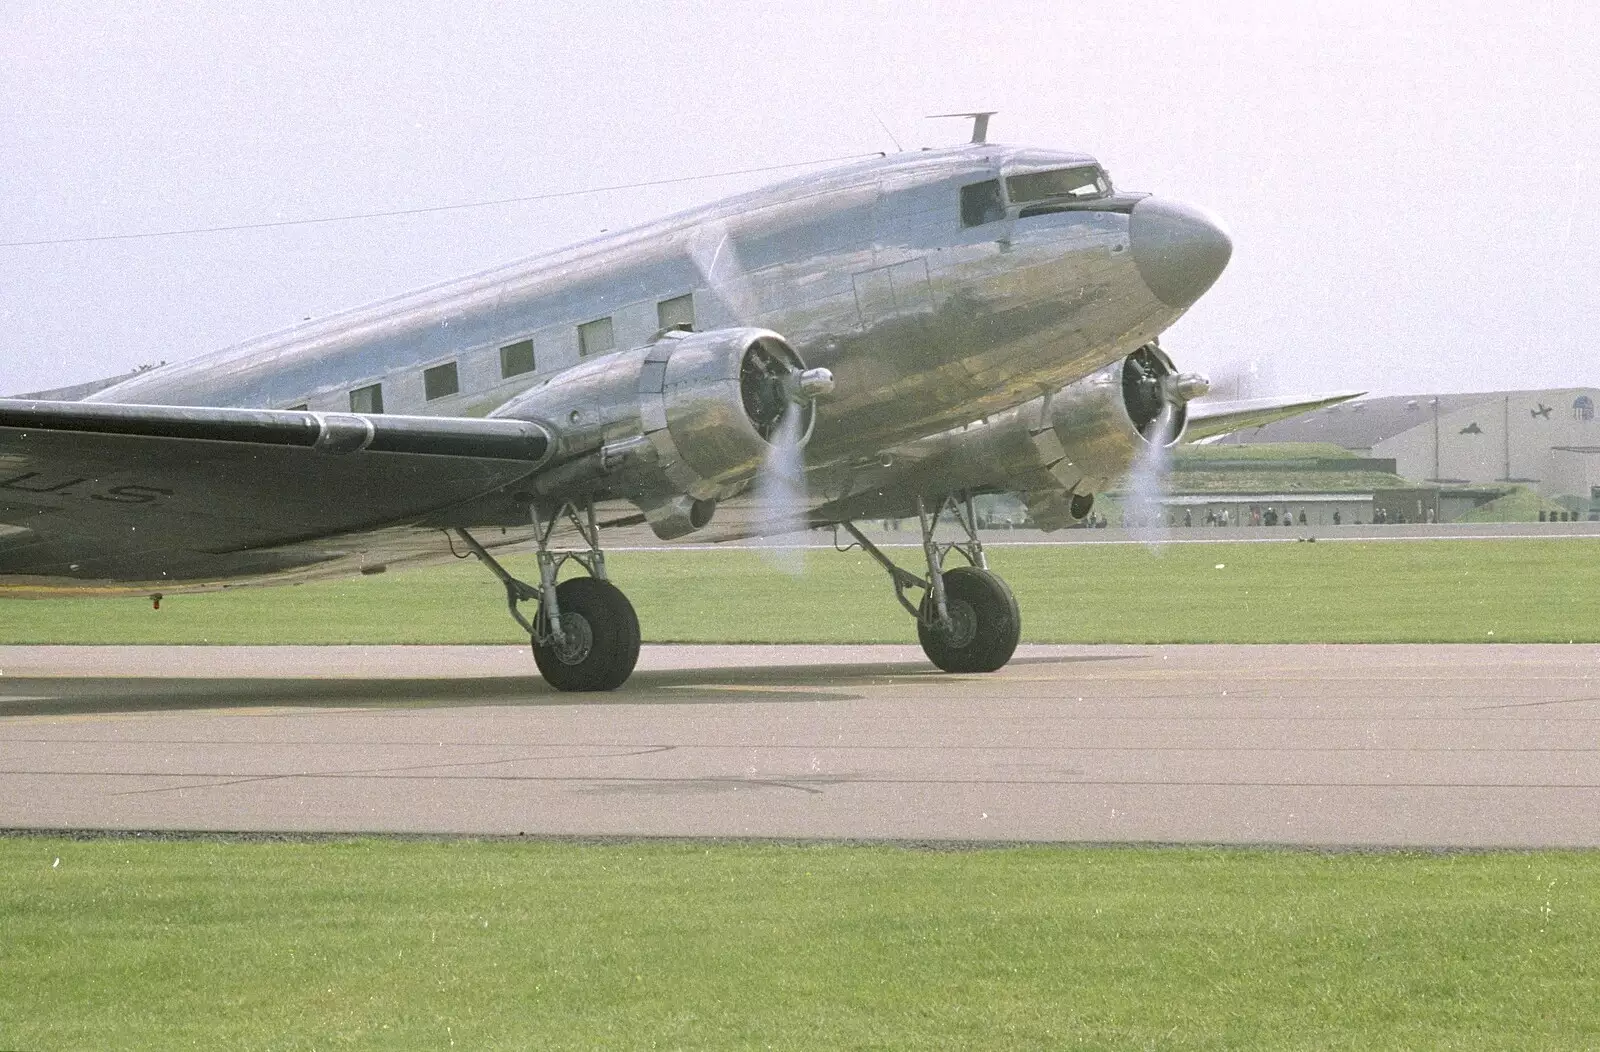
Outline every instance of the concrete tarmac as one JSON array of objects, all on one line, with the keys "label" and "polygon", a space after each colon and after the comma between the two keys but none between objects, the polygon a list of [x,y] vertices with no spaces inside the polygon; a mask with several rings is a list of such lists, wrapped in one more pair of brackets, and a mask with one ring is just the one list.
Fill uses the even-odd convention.
[{"label": "concrete tarmac", "polygon": [[1120,842],[1477,847],[1600,846],[1600,646],[1024,646],[1005,671],[984,677],[939,674],[914,647],[648,646],[629,686],[610,695],[557,695],[538,681],[526,650],[510,647],[0,647],[0,828]]}]

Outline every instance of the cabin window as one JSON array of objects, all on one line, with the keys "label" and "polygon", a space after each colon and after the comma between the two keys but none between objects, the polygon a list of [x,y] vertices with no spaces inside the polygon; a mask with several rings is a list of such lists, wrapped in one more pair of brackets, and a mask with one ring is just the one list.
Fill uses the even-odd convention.
[{"label": "cabin window", "polygon": [[309,411],[309,403],[302,403],[287,407],[286,411],[301,412]]},{"label": "cabin window", "polygon": [[534,371],[536,367],[533,341],[529,339],[520,341],[501,347],[499,352],[502,379]]},{"label": "cabin window", "polygon": [[961,204],[962,226],[967,227],[976,226],[1004,219],[1005,209],[1000,192],[999,180],[992,179],[961,188]]},{"label": "cabin window", "polygon": [[679,328],[693,329],[695,320],[693,296],[691,293],[664,300],[658,303],[658,320],[660,329],[665,330]]},{"label": "cabin window", "polygon": [[604,353],[615,349],[615,341],[612,317],[605,317],[578,325],[579,348],[580,356],[587,357]]},{"label": "cabin window", "polygon": [[352,412],[368,414],[383,414],[382,384],[375,384],[352,390],[349,395],[350,408]]},{"label": "cabin window", "polygon": [[458,376],[457,363],[452,361],[424,370],[423,377],[425,398],[430,401],[458,393],[460,389]]},{"label": "cabin window", "polygon": [[1074,167],[1016,175],[1006,179],[1007,191],[1013,205],[1050,199],[1087,200],[1104,196],[1110,192],[1109,180],[1099,165],[1084,165]]}]

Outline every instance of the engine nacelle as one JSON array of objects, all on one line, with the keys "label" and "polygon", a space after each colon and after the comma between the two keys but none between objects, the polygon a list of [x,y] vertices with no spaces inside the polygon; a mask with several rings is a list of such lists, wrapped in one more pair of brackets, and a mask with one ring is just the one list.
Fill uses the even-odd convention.
[{"label": "engine nacelle", "polygon": [[1067,488],[1087,493],[1102,490],[1127,472],[1145,446],[1155,441],[1167,446],[1176,443],[1186,426],[1186,401],[1205,392],[1204,379],[1188,374],[1179,375],[1169,357],[1153,344],[1141,347],[1120,361],[1062,389],[1048,400],[1049,429],[1034,436],[1047,463],[1056,463],[1055,472]]},{"label": "engine nacelle", "polygon": [[781,336],[763,328],[735,328],[702,332],[668,331],[641,347],[613,354],[563,372],[497,410],[494,415],[540,421],[558,435],[558,455],[570,476],[604,479],[606,489],[637,503],[662,538],[678,537],[706,525],[716,501],[744,490],[761,468],[787,412],[799,412],[798,434],[808,436],[815,411],[812,399],[832,389],[828,370],[806,370],[798,355]]},{"label": "engine nacelle", "polygon": [[1057,391],[977,423],[925,438],[888,452],[878,470],[856,469],[847,483],[853,494],[838,503],[838,513],[845,517],[868,517],[912,506],[916,495],[935,491],[1005,489],[1023,493],[1035,522],[1047,531],[1081,521],[1093,507],[1093,496],[1125,474],[1150,442],[1176,443],[1186,423],[1185,402],[1206,392],[1207,382],[1198,374],[1178,374],[1165,354],[1153,345],[1145,345],[1118,362]]}]

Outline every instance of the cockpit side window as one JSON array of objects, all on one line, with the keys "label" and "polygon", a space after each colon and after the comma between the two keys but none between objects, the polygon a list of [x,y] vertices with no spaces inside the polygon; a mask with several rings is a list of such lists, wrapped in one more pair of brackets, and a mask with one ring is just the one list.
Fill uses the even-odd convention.
[{"label": "cockpit side window", "polygon": [[1084,165],[1075,167],[1027,173],[1008,177],[1006,181],[1008,193],[1013,205],[1052,199],[1087,200],[1106,196],[1112,191],[1109,180],[1099,165]]},{"label": "cockpit side window", "polygon": [[963,227],[972,227],[1000,220],[1005,217],[1005,207],[1001,196],[999,180],[992,179],[986,181],[965,186],[961,190],[961,214]]}]

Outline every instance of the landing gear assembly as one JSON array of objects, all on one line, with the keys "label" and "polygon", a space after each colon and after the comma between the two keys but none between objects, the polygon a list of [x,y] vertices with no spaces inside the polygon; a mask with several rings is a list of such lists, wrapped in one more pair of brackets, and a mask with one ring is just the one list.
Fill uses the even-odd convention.
[{"label": "landing gear assembly", "polygon": [[[986,557],[977,533],[975,514],[969,493],[958,498],[945,497],[930,516],[923,498],[916,499],[927,577],[923,578],[897,565],[851,522],[840,523],[859,547],[885,568],[894,585],[897,600],[916,619],[919,639],[926,656],[939,668],[948,672],[993,672],[1007,664],[1020,640],[1021,621],[1018,605],[1007,583],[988,570]],[[966,536],[963,540],[941,543],[934,538],[937,527],[947,511]],[[951,552],[959,553],[970,565],[944,570],[944,562]],[[913,603],[907,595],[907,589],[921,589],[921,602]]]},{"label": "landing gear assembly", "polygon": [[[562,691],[611,691],[622,685],[633,672],[641,648],[638,618],[626,595],[609,581],[592,504],[580,508],[565,502],[540,525],[537,552],[540,582],[534,586],[513,576],[463,528],[454,531],[471,552],[505,585],[510,615],[529,633],[535,661],[547,683]],[[554,530],[564,521],[575,527],[586,547],[581,550],[556,550],[550,544]],[[557,583],[558,572],[570,558],[589,574]],[[521,603],[534,601],[539,605],[531,622],[519,609]]]},{"label": "landing gear assembly", "polygon": [[[640,630],[636,612],[624,593],[608,580],[593,504],[565,503],[540,521],[537,536],[538,584],[530,584],[515,577],[464,528],[452,532],[505,586],[509,613],[529,635],[537,667],[551,686],[561,691],[609,691],[620,687],[631,675],[640,653]],[[944,498],[930,515],[923,498],[916,500],[926,577],[899,567],[850,521],[840,523],[859,546],[888,571],[899,603],[916,619],[919,640],[926,655],[940,669],[957,674],[997,671],[1011,659],[1020,638],[1021,620],[1017,603],[1007,583],[988,570],[969,494]],[[584,546],[559,550],[550,543],[557,527],[566,522],[575,529]],[[936,531],[946,516],[960,527],[964,538],[948,542],[937,541]],[[558,582],[559,571],[571,559],[588,574]],[[959,553],[969,565],[944,568],[950,553]],[[528,601],[538,605],[531,621],[520,609]],[[922,593],[916,602],[907,592],[914,589]]]}]

